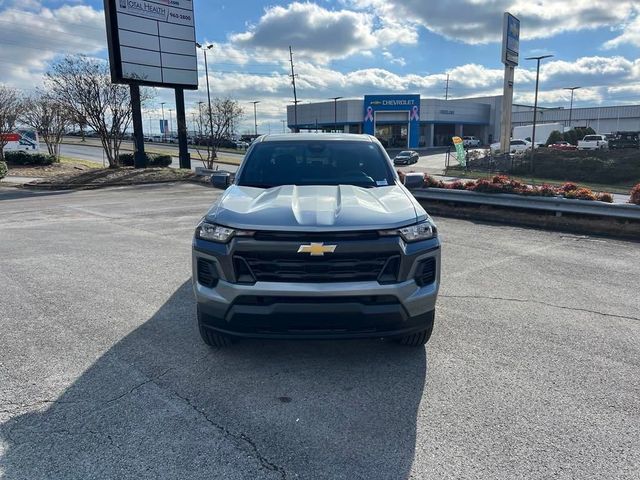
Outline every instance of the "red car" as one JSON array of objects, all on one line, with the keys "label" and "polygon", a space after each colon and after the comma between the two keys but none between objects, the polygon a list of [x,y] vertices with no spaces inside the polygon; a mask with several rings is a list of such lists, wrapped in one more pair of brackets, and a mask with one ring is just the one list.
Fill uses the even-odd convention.
[{"label": "red car", "polygon": [[549,146],[550,149],[566,151],[572,150],[576,150],[577,146],[573,145],[568,142],[564,141],[559,141]]}]

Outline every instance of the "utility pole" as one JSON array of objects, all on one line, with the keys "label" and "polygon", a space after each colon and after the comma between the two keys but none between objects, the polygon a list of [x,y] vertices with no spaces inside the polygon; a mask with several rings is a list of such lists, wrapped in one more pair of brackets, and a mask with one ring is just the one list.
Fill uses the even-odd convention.
[{"label": "utility pole", "polygon": [[337,97],[331,97],[330,99],[334,101],[334,131],[337,131],[337,102],[338,100],[344,98],[340,96]]},{"label": "utility pole", "polygon": [[292,52],[292,48],[293,47],[289,46],[290,55],[291,73],[292,82],[294,98],[294,131],[297,131],[298,122],[297,113],[297,106],[298,102],[297,98],[296,83],[295,84],[296,75],[294,69],[293,56]]},{"label": "utility pole", "polygon": [[568,128],[571,128],[572,118],[572,114],[574,95],[574,91],[581,88],[582,87],[577,86],[573,87],[568,87],[563,89],[571,91],[570,111]]},{"label": "utility pole", "polygon": [[169,113],[169,133],[171,137],[172,135],[172,127],[173,129],[172,120],[172,115],[173,109],[168,109]]},{"label": "utility pole", "polygon": [[257,104],[261,102],[259,101],[255,101],[251,102],[252,103],[254,108],[254,125],[255,129],[254,132],[257,138],[258,135],[257,124]]},{"label": "utility pole", "polygon": [[535,97],[534,104],[533,127],[532,137],[531,160],[531,168],[532,174],[534,171],[534,159],[536,147],[536,132],[537,110],[538,101],[539,83],[540,66],[541,60],[553,57],[553,55],[543,55],[545,56],[531,57],[526,58],[526,60],[537,60],[537,73],[536,78]]},{"label": "utility pole", "polygon": [[285,130],[286,120],[281,120],[282,124],[282,133],[285,133]]},{"label": "utility pole", "polygon": [[167,102],[163,102],[161,103],[162,115],[162,142],[164,143],[166,139],[165,117],[164,114],[164,106],[166,103]]},{"label": "utility pole", "polygon": [[213,145],[214,130],[213,125],[212,111],[210,90],[208,70],[207,55],[207,51],[214,47],[212,45],[204,46],[196,42],[197,47],[203,50],[204,54],[205,66],[206,81],[208,102],[208,113],[210,129],[210,134],[209,145]]},{"label": "utility pole", "polygon": [[450,74],[447,74],[446,84],[445,95],[445,100],[448,100],[449,94],[449,86]]}]

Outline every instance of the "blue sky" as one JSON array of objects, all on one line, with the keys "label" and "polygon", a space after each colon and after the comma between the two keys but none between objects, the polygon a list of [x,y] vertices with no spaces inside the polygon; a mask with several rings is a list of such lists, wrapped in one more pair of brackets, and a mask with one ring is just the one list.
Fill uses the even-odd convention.
[{"label": "blue sky", "polygon": [[[521,57],[549,53],[555,55],[542,66],[541,103],[548,106],[563,106],[569,101],[564,87],[581,86],[575,101],[578,106],[605,104],[640,103],[640,2],[636,0],[600,0],[592,2],[568,0],[407,0],[319,0],[307,2],[243,0],[239,1],[194,0],[199,41],[213,43],[210,82],[214,96],[235,98],[244,103],[260,99],[260,124],[277,126],[292,95],[288,75],[288,44],[293,46],[299,77],[299,96],[305,101],[323,100],[331,96],[359,97],[367,93],[399,92],[418,93],[428,97],[444,97],[445,77],[449,72],[451,97],[500,94],[503,67],[500,61],[501,12],[509,10],[522,20]],[[103,2],[94,0],[0,0],[0,82],[30,91],[38,86],[50,62],[62,54],[77,53],[106,58]],[[522,62],[517,71],[515,93],[517,103],[532,102],[535,72],[533,62]],[[193,104],[203,97],[204,89],[188,95],[187,102]],[[171,99],[171,91],[158,90],[158,102]]]}]

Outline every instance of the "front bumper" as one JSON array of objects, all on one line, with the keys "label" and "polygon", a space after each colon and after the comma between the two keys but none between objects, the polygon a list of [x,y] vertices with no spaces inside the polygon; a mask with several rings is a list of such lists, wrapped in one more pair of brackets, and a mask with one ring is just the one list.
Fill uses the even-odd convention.
[{"label": "front bumper", "polygon": [[[193,252],[193,286],[198,305],[199,319],[203,327],[238,336],[281,338],[357,338],[405,335],[426,329],[432,324],[440,280],[440,244],[436,239],[405,246],[401,271],[403,280],[397,283],[385,284],[373,281],[318,283],[258,281],[250,285],[236,283],[231,276],[227,263],[234,246],[206,245],[210,242],[195,242]],[[198,283],[197,265],[200,257],[216,264],[221,279],[211,288]],[[436,273],[434,282],[420,287],[414,279],[417,264],[429,258],[435,258]]]}]

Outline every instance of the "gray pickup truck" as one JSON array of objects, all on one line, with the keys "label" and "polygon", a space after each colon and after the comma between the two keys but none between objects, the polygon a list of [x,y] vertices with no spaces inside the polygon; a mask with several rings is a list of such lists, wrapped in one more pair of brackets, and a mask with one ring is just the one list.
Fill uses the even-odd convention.
[{"label": "gray pickup truck", "polygon": [[218,347],[228,346],[239,337],[324,339],[388,337],[410,346],[423,346],[431,336],[440,277],[440,245],[435,224],[399,179],[386,152],[374,136],[343,134],[284,134],[259,137],[252,145],[234,178],[224,175],[214,175],[211,183],[226,190],[197,226],[193,241],[193,285],[196,297],[199,329],[205,344]]}]

